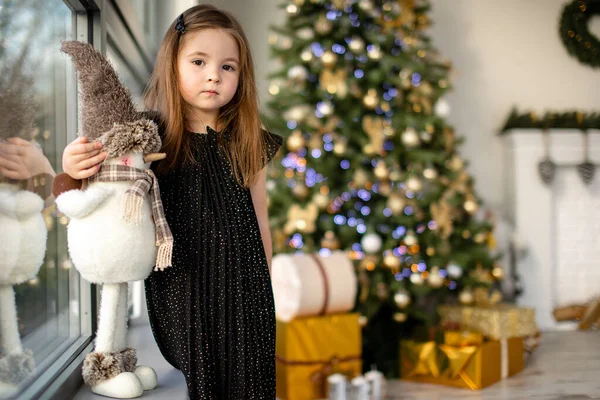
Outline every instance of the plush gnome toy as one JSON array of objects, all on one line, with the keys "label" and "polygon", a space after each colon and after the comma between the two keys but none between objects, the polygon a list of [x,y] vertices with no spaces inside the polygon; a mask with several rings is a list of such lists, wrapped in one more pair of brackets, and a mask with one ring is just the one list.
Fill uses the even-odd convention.
[{"label": "plush gnome toy", "polygon": [[[35,364],[32,352],[22,347],[18,326],[17,311],[13,286],[34,278],[37,274],[43,262],[46,249],[47,229],[42,214],[44,200],[37,194],[27,189],[32,178],[28,176],[3,176],[0,172],[0,359],[0,398],[7,398],[18,391],[19,387],[35,373]],[[0,120],[0,141],[5,143],[12,138],[18,138],[30,141],[32,137],[34,121],[33,101],[29,89],[29,85],[12,83],[11,88],[0,89],[0,108],[4,113]],[[19,157],[19,155],[0,154],[0,157]],[[18,164],[19,160],[11,160]]]},{"label": "plush gnome toy", "polygon": [[136,112],[129,92],[121,84],[116,73],[108,61],[88,43],[68,41],[62,44],[61,50],[70,56],[79,74],[83,134],[91,141],[101,141],[108,155],[98,172],[88,179],[88,185],[84,190],[76,189],[58,193],[69,186],[67,177],[63,175],[54,179],[57,208],[70,219],[68,226],[68,247],[73,264],[86,280],[102,285],[100,313],[95,350],[86,357],[83,367],[83,377],[94,393],[115,398],[133,398],[157,386],[157,375],[151,367],[137,366],[136,350],[126,346],[128,310],[128,282],[145,279],[155,267],[161,270],[171,265],[173,238],[165,219],[157,182],[153,172],[147,168],[152,161],[164,158],[164,154],[155,153],[162,147],[156,124]]}]

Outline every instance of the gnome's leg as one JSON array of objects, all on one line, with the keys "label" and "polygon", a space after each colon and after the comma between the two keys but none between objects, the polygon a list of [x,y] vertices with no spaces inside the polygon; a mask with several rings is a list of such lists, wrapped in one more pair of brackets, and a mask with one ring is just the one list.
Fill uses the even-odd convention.
[{"label": "gnome's leg", "polygon": [[129,285],[125,283],[120,284],[119,299],[119,305],[117,319],[115,342],[115,349],[125,349],[121,351],[123,363],[124,371],[133,372],[140,380],[143,386],[144,390],[150,390],[156,388],[158,381],[155,371],[150,367],[141,365],[136,367],[137,361],[136,349],[131,348],[127,348],[127,335],[128,311],[128,293]]},{"label": "gnome's leg", "polygon": [[[126,371],[125,362],[130,363],[131,359],[123,360],[124,341],[119,337],[119,326],[123,331],[123,324],[119,322],[119,315],[122,307],[127,308],[126,297],[126,284],[120,283],[118,284],[104,284],[102,288],[100,312],[95,351],[87,355],[83,367],[83,376],[85,383],[91,387],[94,393],[115,398],[130,398],[139,397],[143,392],[142,384],[139,379],[134,373]],[[123,299],[121,295],[122,285],[125,285],[125,305],[122,305]],[[132,364],[135,365],[135,359]]]},{"label": "gnome's leg", "polygon": [[18,386],[34,373],[35,367],[33,356],[30,350],[23,350],[18,329],[16,308],[14,291],[12,285],[0,285],[0,351],[3,355],[0,361],[0,397],[4,399],[4,395],[16,390]]}]

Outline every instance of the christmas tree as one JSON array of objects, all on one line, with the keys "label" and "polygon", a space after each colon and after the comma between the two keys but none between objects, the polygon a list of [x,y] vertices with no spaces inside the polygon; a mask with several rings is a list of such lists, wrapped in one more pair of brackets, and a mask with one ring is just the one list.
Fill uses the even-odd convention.
[{"label": "christmas tree", "polygon": [[363,327],[365,369],[373,363],[390,376],[397,375],[398,340],[436,322],[436,305],[445,302],[497,301],[500,294],[490,290],[503,273],[490,255],[491,223],[476,217],[480,204],[464,162],[458,151],[460,140],[446,121],[450,109],[443,96],[450,88],[450,63],[441,59],[427,36],[429,3],[417,0],[294,0],[283,5],[287,12],[286,24],[273,28],[270,42],[273,56],[282,66],[270,76],[268,128],[287,138],[269,175],[270,214],[275,252],[318,252],[325,255],[336,249],[343,249],[355,263],[359,282],[357,305]]}]

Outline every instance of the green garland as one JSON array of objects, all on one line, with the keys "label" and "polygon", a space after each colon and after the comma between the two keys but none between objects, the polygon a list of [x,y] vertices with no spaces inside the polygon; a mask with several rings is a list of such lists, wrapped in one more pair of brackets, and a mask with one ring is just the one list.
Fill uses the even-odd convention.
[{"label": "green garland", "polygon": [[543,116],[539,117],[535,112],[519,112],[514,107],[501,130],[501,134],[509,130],[514,129],[579,129],[583,130],[588,129],[600,129],[600,112],[587,113],[574,111],[560,112],[545,112]]},{"label": "green garland", "polygon": [[569,53],[575,57],[581,62],[596,67],[600,67],[600,40],[591,34],[588,26],[590,18],[595,15],[600,15],[600,0],[574,0],[565,6],[561,15],[559,31],[561,38]]}]

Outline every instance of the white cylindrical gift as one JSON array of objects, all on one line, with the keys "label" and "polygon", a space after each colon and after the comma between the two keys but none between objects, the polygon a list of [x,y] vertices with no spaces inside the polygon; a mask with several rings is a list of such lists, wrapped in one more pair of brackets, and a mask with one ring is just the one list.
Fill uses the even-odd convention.
[{"label": "white cylindrical gift", "polygon": [[359,376],[352,379],[350,386],[350,400],[369,400],[369,386],[367,382],[363,376]]},{"label": "white cylindrical gift", "polygon": [[384,396],[385,396],[384,391],[384,376],[380,371],[373,370],[366,373],[365,376],[366,381],[368,382],[370,394],[370,400],[383,400]]},{"label": "white cylindrical gift", "polygon": [[345,376],[341,374],[333,374],[327,378],[328,386],[328,400],[347,400],[347,381]]},{"label": "white cylindrical gift", "polygon": [[353,264],[345,252],[336,251],[324,257],[318,254],[279,254],[273,258],[272,267],[272,280],[277,318],[283,321],[289,321],[295,318],[302,317],[347,312],[353,309],[356,295],[356,276]]}]

